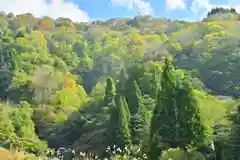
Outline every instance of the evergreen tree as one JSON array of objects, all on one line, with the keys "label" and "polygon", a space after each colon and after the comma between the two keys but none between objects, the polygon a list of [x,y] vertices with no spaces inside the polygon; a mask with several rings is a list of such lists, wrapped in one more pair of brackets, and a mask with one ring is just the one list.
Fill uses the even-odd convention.
[{"label": "evergreen tree", "polygon": [[157,75],[156,70],[155,68],[154,71],[152,75],[151,84],[151,91],[152,89],[151,96],[152,98],[156,98],[158,89],[158,83],[156,77],[156,73]]},{"label": "evergreen tree", "polygon": [[144,137],[148,136],[149,127],[145,119],[144,119],[140,113],[136,113],[138,114],[133,115],[130,120],[131,131],[131,135],[132,143],[138,145],[143,141]]},{"label": "evergreen tree", "polygon": [[[103,120],[103,121],[107,119],[108,120],[109,117],[111,122],[112,121],[111,119],[116,117],[111,117],[111,114],[114,114],[110,112],[116,112],[114,111],[115,103],[115,97],[116,93],[115,92],[115,88],[112,78],[108,78],[106,82],[107,82],[105,89],[105,94],[103,102],[103,107],[100,107],[98,113],[97,111],[98,117],[98,118]],[[110,113],[110,117],[107,116],[109,116],[109,115]]]},{"label": "evergreen tree", "polygon": [[[127,113],[127,118],[128,122],[130,122],[131,116],[130,111],[128,105],[128,104],[125,97],[123,95],[122,97],[123,105]],[[121,96],[121,95],[120,94],[120,96]]]},{"label": "evergreen tree", "polygon": [[175,95],[176,95],[175,90],[176,86],[175,82],[176,82],[172,73],[173,71],[173,67],[170,61],[166,59],[165,61],[165,65],[163,70],[161,82],[161,88],[158,93],[157,100],[155,108],[153,112],[150,129],[150,150],[149,155],[150,159],[158,159],[159,156],[162,148],[163,149],[161,144],[164,143],[166,148],[174,148],[176,145],[172,143],[172,141],[175,137],[176,129],[176,108],[177,108],[176,104]]},{"label": "evergreen tree", "polygon": [[90,70],[88,69],[92,69],[93,63],[93,62],[89,55],[89,49],[87,43],[81,41],[77,41],[73,46],[73,49],[80,58],[80,62],[79,67],[80,72],[86,72]]},{"label": "evergreen tree", "polygon": [[115,88],[113,80],[111,77],[107,79],[107,82],[105,90],[104,104],[107,106],[114,101],[115,95],[116,95],[115,90]]},{"label": "evergreen tree", "polygon": [[113,104],[112,102],[112,107],[110,109],[110,116],[107,128],[107,138],[110,146],[111,146],[115,145],[116,135],[116,130],[117,128],[116,123],[118,120],[118,110],[116,106],[115,102],[115,100]]},{"label": "evergreen tree", "polygon": [[128,109],[127,108],[125,101],[123,97],[119,95],[118,94],[115,98],[115,102],[116,106],[112,110],[110,117],[111,117],[109,122],[110,122],[109,130],[108,134],[110,134],[109,136],[111,144],[111,145],[115,145],[123,150],[125,146],[131,147],[131,138],[129,124],[129,118],[130,114]]},{"label": "evergreen tree", "polygon": [[231,160],[239,160],[240,158],[240,154],[239,156],[240,150],[240,105],[238,105],[235,113],[231,114],[230,116],[230,120],[232,120],[232,127],[230,135],[228,145],[229,143],[229,148],[228,159]]},{"label": "evergreen tree", "polygon": [[7,98],[8,94],[8,92],[10,88],[12,77],[12,73],[15,68],[16,68],[16,64],[14,59],[14,55],[18,54],[17,53],[15,49],[8,49],[10,50],[6,50],[4,53],[0,54],[0,98],[3,100]]},{"label": "evergreen tree", "polygon": [[141,110],[144,110],[143,105],[142,99],[141,96],[141,92],[138,85],[137,84],[135,80],[133,81],[130,80],[127,82],[132,84],[128,85],[128,94],[127,98],[128,100],[128,104],[131,115],[134,115],[138,113],[140,109]]},{"label": "evergreen tree", "polygon": [[125,88],[126,90],[125,85],[128,79],[128,75],[125,69],[123,68],[120,72],[120,73],[117,78],[118,80],[118,84],[117,82],[116,87],[117,93],[122,94],[120,95],[125,95]]},{"label": "evergreen tree", "polygon": [[193,92],[193,88],[187,81],[183,81],[182,85],[177,87],[177,93],[176,98],[178,109],[177,107],[178,113],[177,118],[176,120],[178,128],[177,127],[176,138],[173,140],[177,142],[176,143],[178,147],[185,148],[190,144],[194,146],[194,147],[198,147],[205,142],[207,133],[205,125],[202,123],[200,115],[199,107],[196,100]]},{"label": "evergreen tree", "polygon": [[204,125],[201,121],[199,110],[196,99],[193,94],[193,89],[191,85],[186,81],[181,82],[173,76],[173,68],[170,62],[166,59],[161,84],[161,90],[159,91],[156,106],[154,110],[152,119],[151,123],[150,138],[150,158],[155,159],[159,156],[159,152],[163,149],[180,147],[185,150],[188,145],[190,145],[197,147],[206,140],[206,129]]},{"label": "evergreen tree", "polygon": [[148,117],[146,109],[143,103],[142,97],[141,96],[141,92],[138,85],[137,85],[136,81],[133,81],[129,80],[128,82],[129,84],[131,81],[131,85],[127,85],[130,86],[127,88],[128,92],[128,105],[131,115],[132,115],[130,123],[131,128],[131,132],[132,140],[134,144],[139,144],[141,139],[142,139],[142,136],[146,135],[146,132],[148,132],[147,126],[148,124]]},{"label": "evergreen tree", "polygon": [[128,122],[129,114],[130,114],[128,110],[127,111],[127,106],[124,106],[124,100],[122,96],[117,96],[116,98],[116,102],[118,110],[118,120],[116,126],[117,126],[116,133],[116,141],[117,139],[116,145],[122,149],[126,146],[130,147],[131,145],[131,138],[129,126],[129,120]]}]

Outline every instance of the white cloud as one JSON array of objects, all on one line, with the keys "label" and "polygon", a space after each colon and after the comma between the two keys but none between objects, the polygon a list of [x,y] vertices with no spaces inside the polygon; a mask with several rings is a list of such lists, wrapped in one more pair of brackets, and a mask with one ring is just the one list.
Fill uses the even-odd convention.
[{"label": "white cloud", "polygon": [[206,11],[207,12],[211,10],[213,8],[218,7],[229,8],[229,10],[232,6],[234,8],[239,12],[240,10],[240,5],[239,0],[237,1],[233,1],[235,0],[231,1],[235,3],[230,3],[230,2],[227,4],[217,5],[219,4],[213,4],[209,2],[211,1],[207,0],[193,0],[191,7],[191,9],[194,13],[198,13],[200,9],[202,9]]},{"label": "white cloud", "polygon": [[[196,14],[200,14],[201,13],[203,17],[207,14],[207,12],[211,10],[213,8],[218,7],[229,8],[233,7],[234,8],[239,12],[240,12],[240,4],[239,0],[229,0],[229,2],[227,4],[219,5],[211,3],[210,4],[210,0],[192,0],[192,5],[191,3],[190,9],[192,12]],[[166,1],[166,5],[167,9],[172,9],[170,10],[179,9],[186,9],[186,3],[184,3],[188,0],[164,0]]]},{"label": "white cloud", "polygon": [[73,2],[67,2],[63,0],[0,0],[0,11],[3,11],[7,13],[13,12],[11,13],[17,14],[30,13],[38,17],[47,16],[51,17],[55,19],[59,17],[62,17],[69,18],[74,21],[83,22],[85,22],[89,20],[87,13],[80,9],[78,5]]},{"label": "white cloud", "polygon": [[115,5],[125,6],[129,8],[130,9],[138,9],[140,10],[140,14],[145,15],[152,15],[153,11],[152,7],[150,3],[142,0],[111,0],[111,3]]},{"label": "white cloud", "polygon": [[219,7],[228,8],[230,9],[231,7],[235,8],[237,12],[240,12],[240,4],[239,0],[234,2],[235,3],[228,2],[230,3],[220,5],[211,3],[210,2],[209,0],[193,0],[192,4],[190,8],[192,12],[196,14],[200,14],[201,13],[200,19],[204,18],[209,11],[213,8]]},{"label": "white cloud", "polygon": [[213,8],[212,4],[210,4],[208,0],[193,0],[191,7],[191,11],[195,13],[196,13],[200,12],[198,11],[202,9],[204,10],[208,10],[207,11],[211,10],[212,6]]},{"label": "white cloud", "polygon": [[187,6],[185,6],[185,1],[183,0],[166,0],[166,6],[167,8],[172,10],[175,9],[183,9]]}]

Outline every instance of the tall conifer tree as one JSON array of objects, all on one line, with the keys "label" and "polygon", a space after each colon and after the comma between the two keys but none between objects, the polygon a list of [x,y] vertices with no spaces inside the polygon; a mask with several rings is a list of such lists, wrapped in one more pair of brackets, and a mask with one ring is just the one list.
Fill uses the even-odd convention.
[{"label": "tall conifer tree", "polygon": [[[115,98],[116,94],[115,91],[115,87],[112,79],[111,77],[107,79],[106,84],[105,91],[104,104],[104,108],[103,112],[107,112],[106,111],[110,113],[110,115],[107,128],[107,133],[108,141],[110,145],[114,145],[113,144],[115,137],[115,133],[116,127],[115,122],[117,121],[117,117],[118,113],[116,107]],[[103,117],[104,119],[106,118],[104,117]],[[103,114],[102,112],[100,113]],[[99,115],[101,116],[103,115]]]},{"label": "tall conifer tree", "polygon": [[240,150],[240,105],[238,105],[236,109],[236,112],[234,113],[230,116],[230,120],[232,121],[232,127],[230,135],[228,145],[229,143],[229,147],[228,158],[230,160],[239,160],[240,158],[240,154],[239,156]]},{"label": "tall conifer tree", "polygon": [[112,145],[115,145],[123,150],[125,146],[131,147],[131,138],[129,124],[129,120],[130,114],[127,106],[124,106],[127,104],[122,96],[118,95],[115,98],[115,103],[116,105],[114,109],[113,109],[110,117],[112,117],[110,120],[111,127],[110,125],[109,127],[113,129],[115,129],[110,131],[111,135],[110,134]]},{"label": "tall conifer tree", "polygon": [[171,140],[175,138],[176,126],[175,127],[176,110],[175,91],[176,85],[175,83],[176,81],[172,73],[173,71],[173,67],[171,63],[167,58],[165,61],[165,65],[163,70],[161,82],[161,88],[158,93],[157,100],[155,108],[153,112],[150,129],[150,150],[149,155],[150,159],[158,159],[161,149],[163,149],[161,145],[160,144],[164,143],[164,146],[168,148],[175,146],[175,144],[171,144]]},{"label": "tall conifer tree", "polygon": [[156,106],[154,110],[151,123],[150,138],[150,151],[149,153],[150,159],[157,159],[159,155],[161,150],[171,148],[175,148],[179,147],[183,149],[190,145],[197,147],[206,140],[206,127],[202,122],[200,117],[198,105],[193,93],[193,89],[190,84],[186,81],[181,82],[174,76],[173,72],[173,68],[170,61],[166,60],[165,65],[162,76],[161,84],[161,88],[158,93]]},{"label": "tall conifer tree", "polygon": [[155,68],[154,71],[152,74],[151,82],[151,86],[152,90],[151,95],[152,98],[156,98],[158,89],[158,86],[159,88],[158,83],[156,77],[157,73]]},{"label": "tall conifer tree", "polygon": [[113,104],[111,108],[110,109],[110,116],[107,128],[107,133],[106,131],[108,141],[110,146],[111,146],[115,145],[116,137],[116,130],[118,126],[116,126],[116,124],[118,120],[118,113],[119,115],[118,111],[119,112],[115,102],[114,100],[114,103],[111,104]]},{"label": "tall conifer tree", "polygon": [[207,131],[205,126],[201,120],[199,107],[197,103],[197,101],[194,95],[192,86],[187,81],[183,81],[182,85],[177,87],[177,93],[176,98],[178,109],[177,107],[178,112],[177,123],[178,128],[177,129],[176,136],[175,140],[178,147],[185,148],[190,144],[194,146],[195,147],[199,146],[205,142],[207,134]]},{"label": "tall conifer tree", "polygon": [[113,102],[116,94],[115,91],[115,86],[113,81],[111,77],[107,79],[107,82],[105,90],[104,105],[106,106]]},{"label": "tall conifer tree", "polygon": [[129,86],[128,91],[128,104],[130,111],[131,114],[134,115],[140,111],[140,110],[144,110],[144,108],[141,96],[141,92],[138,85],[137,84],[135,80],[133,81],[130,80],[127,82],[131,84],[127,85]]},{"label": "tall conifer tree", "polygon": [[116,85],[116,89],[118,94],[125,95],[126,87],[127,86],[125,86],[128,79],[128,75],[124,67],[120,72],[120,74],[118,76],[118,83]]},{"label": "tall conifer tree", "polygon": [[132,142],[135,144],[139,144],[142,138],[148,131],[148,126],[147,128],[148,122],[148,117],[147,112],[142,99],[141,92],[138,85],[136,81],[134,80],[129,79],[127,82],[127,91],[128,105],[131,115],[131,119],[130,123],[131,129]]}]

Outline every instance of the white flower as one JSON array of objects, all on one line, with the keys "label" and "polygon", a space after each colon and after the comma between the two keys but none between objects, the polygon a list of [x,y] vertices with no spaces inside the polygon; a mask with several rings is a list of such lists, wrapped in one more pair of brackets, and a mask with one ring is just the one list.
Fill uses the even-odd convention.
[{"label": "white flower", "polygon": [[143,158],[146,159],[147,159],[147,155],[145,154],[143,154]]},{"label": "white flower", "polygon": [[85,155],[85,153],[81,152],[80,151],[80,156],[84,157]]},{"label": "white flower", "polygon": [[119,148],[116,149],[118,150],[116,151],[121,152],[121,149]]}]

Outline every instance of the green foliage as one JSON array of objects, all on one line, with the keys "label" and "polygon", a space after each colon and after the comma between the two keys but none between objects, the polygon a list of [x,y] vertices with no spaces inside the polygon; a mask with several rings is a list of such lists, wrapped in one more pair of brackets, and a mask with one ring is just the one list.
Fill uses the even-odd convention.
[{"label": "green foliage", "polygon": [[24,29],[19,29],[17,32],[16,38],[20,38],[25,36],[25,32]]},{"label": "green foliage", "polygon": [[[228,142],[237,145],[237,127],[232,127],[230,122],[237,123],[236,119],[227,119],[226,117],[236,103],[235,98],[240,98],[239,73],[240,48],[238,44],[240,39],[239,32],[239,14],[233,9],[214,8],[202,22],[196,23],[156,18],[148,16],[138,16],[132,19],[124,18],[118,18],[105,21],[97,21],[90,23],[74,23],[70,19],[62,18],[55,20],[48,17],[36,18],[31,13],[18,15],[0,13],[0,98],[2,102],[0,106],[0,144],[6,148],[21,149],[28,152],[40,154],[47,149],[46,139],[49,147],[57,148],[63,146],[84,152],[91,152],[101,156],[107,146],[116,144],[122,148],[126,145],[142,149],[139,154],[147,153],[149,149],[156,159],[165,148],[174,147],[184,148],[189,145],[197,148],[205,140],[206,132],[211,133],[213,127],[217,135],[206,137],[215,143],[217,156],[235,150],[228,147]],[[119,159],[130,159],[138,156],[122,153],[112,158]],[[209,148],[207,144],[198,150],[207,158]],[[163,62],[166,57],[172,59],[175,69],[169,61]],[[230,127],[234,128],[230,135],[227,131]]]},{"label": "green foliage", "polygon": [[35,133],[35,128],[34,122],[30,119],[28,118],[32,116],[32,109],[28,104],[23,102],[18,106],[15,107],[17,108],[10,108],[10,104],[5,104],[1,103],[1,112],[0,117],[1,117],[0,121],[1,125],[0,130],[1,130],[0,135],[1,133],[0,145],[5,148],[11,149],[24,150],[30,153],[39,154],[43,153],[47,148],[47,146],[45,142],[40,140],[39,139]]},{"label": "green foliage", "polygon": [[[150,129],[150,151],[149,155],[151,159],[157,158],[159,156],[159,152],[160,148],[158,146],[161,141],[166,143],[168,143],[163,145],[169,145],[168,148],[174,148],[176,144],[171,144],[171,140],[175,141],[175,136],[176,130],[175,132],[176,120],[176,114],[175,109],[177,108],[176,103],[175,94],[176,82],[175,78],[172,73],[173,71],[173,67],[169,61],[170,60],[165,60],[165,66],[164,66],[162,78],[161,83],[161,88],[158,94],[157,100],[155,108],[153,112]],[[162,140],[159,141],[160,135],[162,139]]]},{"label": "green foliage", "polygon": [[126,85],[127,85],[127,89],[126,94],[127,92],[127,98],[128,104],[130,111],[131,115],[134,115],[140,111],[141,113],[143,109],[144,111],[144,108],[141,96],[141,92],[136,82],[137,81],[133,81],[129,79]]},{"label": "green foliage", "polygon": [[12,137],[16,136],[15,131],[15,129],[13,123],[10,118],[9,115],[10,110],[5,104],[1,104],[0,107],[0,120],[1,128],[0,126],[1,133],[0,131],[1,135],[1,146],[3,142],[11,138]]},{"label": "green foliage", "polygon": [[131,138],[129,126],[129,114],[130,114],[128,109],[126,105],[126,103],[124,103],[124,98],[120,96],[116,96],[116,106],[118,111],[116,126],[116,135],[115,137],[116,141],[115,145],[123,149],[126,146],[131,146]]},{"label": "green foliage", "polygon": [[117,78],[117,82],[118,81],[116,85],[117,93],[123,95],[125,95],[126,91],[127,93],[126,83],[128,79],[128,75],[124,67],[120,72]]},{"label": "green foliage", "polygon": [[231,129],[230,137],[228,142],[229,146],[229,151],[227,155],[228,155],[228,159],[239,159],[239,154],[238,154],[240,149],[239,142],[239,119],[240,109],[240,105],[239,105],[235,108],[235,112],[230,116],[232,117],[230,117],[233,123]]},{"label": "green foliage", "polygon": [[105,105],[109,105],[108,104],[113,102],[116,94],[115,91],[115,86],[113,82],[112,78],[108,78],[107,80],[105,92],[104,103]]},{"label": "green foliage", "polygon": [[208,16],[213,15],[217,13],[225,13],[229,12],[234,13],[238,13],[235,11],[237,10],[233,8],[229,9],[224,8],[220,7],[218,8],[213,8],[208,14]]},{"label": "green foliage", "polygon": [[13,121],[13,126],[14,124],[15,131],[17,135],[18,136],[22,138],[35,138],[36,135],[33,133],[35,132],[34,123],[29,117],[31,117],[33,112],[32,108],[27,104],[23,106],[22,105],[24,104],[21,104],[20,108],[18,108],[12,112],[10,116],[12,121]]},{"label": "green foliage", "polygon": [[178,115],[179,117],[177,119],[179,128],[177,129],[179,133],[177,133],[177,142],[179,146],[183,148],[186,147],[186,143],[197,147],[205,143],[206,143],[207,134],[207,129],[205,125],[201,119],[202,118],[200,112],[199,106],[195,97],[192,86],[187,82],[183,82],[182,86],[177,90],[177,96],[176,94],[177,99],[178,111]]},{"label": "green foliage", "polygon": [[207,137],[206,126],[202,122],[200,115],[200,111],[196,100],[194,94],[192,87],[186,82],[181,82],[180,79],[175,77],[173,73],[174,71],[169,60],[165,60],[165,66],[163,72],[161,83],[161,88],[158,94],[158,97],[155,109],[154,108],[151,124],[150,139],[151,137],[150,144],[151,146],[149,155],[150,155],[152,159],[158,157],[159,150],[166,148],[174,148],[179,147],[184,149],[190,145],[195,147],[199,147],[200,145],[205,143]]},{"label": "green foliage", "polygon": [[146,135],[148,132],[148,116],[147,111],[143,103],[141,92],[136,82],[129,79],[126,83],[126,88],[127,88],[125,92],[127,96],[128,107],[130,111],[131,117],[130,123],[131,125],[131,130],[132,140],[133,144],[139,144],[143,136],[147,136]]},{"label": "green foliage", "polygon": [[168,159],[175,160],[180,160],[178,159],[185,160],[205,160],[205,158],[201,153],[194,151],[185,151],[179,148],[173,148],[163,152],[159,159],[162,160],[170,160]]},{"label": "green foliage", "polygon": [[155,69],[152,75],[151,84],[151,89],[152,91],[151,94],[152,92],[151,96],[155,98],[156,98],[158,89],[157,74]]},{"label": "green foliage", "polygon": [[104,99],[105,93],[105,88],[106,84],[104,82],[100,81],[99,81],[92,90],[91,95],[93,98],[94,96],[94,100],[100,100]]},{"label": "green foliage", "polygon": [[183,159],[187,159],[187,153],[185,153],[185,151],[178,148],[176,149],[170,149],[166,151],[164,151],[159,159],[164,160],[173,159],[171,160]]},{"label": "green foliage", "polygon": [[41,138],[43,137],[47,138],[49,135],[49,130],[50,130],[55,127],[54,126],[56,117],[57,116],[55,112],[56,112],[56,110],[53,106],[47,105],[42,105],[35,108],[33,115],[33,119],[35,123],[36,131],[36,132]]},{"label": "green foliage", "polygon": [[109,128],[112,129],[109,131],[110,135],[110,137],[109,135],[111,141],[110,142],[111,146],[115,145],[121,149],[124,149],[125,145],[126,146],[130,147],[132,143],[131,142],[131,135],[129,125],[129,120],[130,114],[127,106],[126,106],[127,104],[124,99],[124,97],[117,95],[115,98],[115,103],[116,105],[112,110],[110,117],[110,124]]}]

